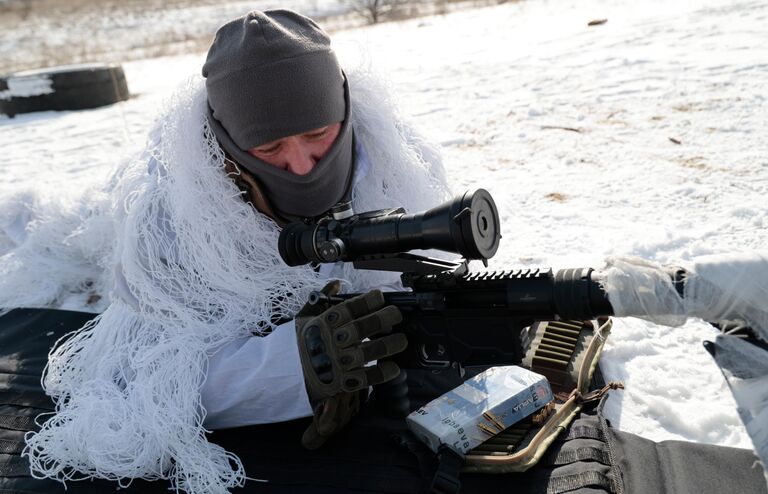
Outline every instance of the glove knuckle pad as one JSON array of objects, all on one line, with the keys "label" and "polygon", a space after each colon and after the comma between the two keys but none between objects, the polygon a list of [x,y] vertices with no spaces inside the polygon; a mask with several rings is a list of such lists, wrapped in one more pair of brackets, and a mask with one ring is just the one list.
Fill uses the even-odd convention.
[{"label": "glove knuckle pad", "polygon": [[359,371],[351,372],[343,376],[341,385],[343,390],[347,392],[354,392],[359,390],[368,386],[368,381],[366,375],[366,373],[362,370]]},{"label": "glove knuckle pad", "polygon": [[346,325],[342,327],[337,329],[333,333],[333,344],[340,348],[344,348],[353,344],[359,340],[356,329],[353,325]]},{"label": "glove knuckle pad", "polygon": [[343,370],[349,370],[353,368],[362,366],[365,361],[362,350],[357,350],[355,351],[348,351],[344,352],[339,355],[339,364]]},{"label": "glove knuckle pad", "polygon": [[339,320],[340,316],[339,312],[337,310],[331,309],[332,310],[328,310],[325,314],[325,320],[328,324],[332,325],[334,324]]},{"label": "glove knuckle pad", "polygon": [[334,306],[327,310],[323,315],[324,324],[331,328],[342,326],[354,318],[350,312],[346,302]]}]

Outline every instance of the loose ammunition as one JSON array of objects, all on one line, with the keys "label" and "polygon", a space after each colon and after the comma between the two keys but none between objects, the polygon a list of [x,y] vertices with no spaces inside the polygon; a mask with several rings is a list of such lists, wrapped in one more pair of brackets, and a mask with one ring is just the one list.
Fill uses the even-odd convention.
[{"label": "loose ammunition", "polygon": [[499,418],[489,411],[483,413],[483,417],[492,422],[499,430],[499,431],[503,431],[506,427],[499,419]]},{"label": "loose ammunition", "polygon": [[481,422],[480,421],[477,425],[483,432],[491,436],[492,436],[496,435],[497,431],[493,430],[490,426],[485,423]]}]

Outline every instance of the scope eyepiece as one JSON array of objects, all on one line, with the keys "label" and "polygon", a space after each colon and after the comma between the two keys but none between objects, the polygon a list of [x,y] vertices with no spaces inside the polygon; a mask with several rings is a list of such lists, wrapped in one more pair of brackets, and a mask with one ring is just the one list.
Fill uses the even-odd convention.
[{"label": "scope eyepiece", "polygon": [[495,255],[501,238],[498,212],[490,194],[484,188],[471,192],[467,192],[441,205],[421,213],[406,214],[402,208],[364,213],[341,219],[325,218],[314,224],[292,223],[286,226],[280,234],[278,249],[282,258],[288,265],[293,266],[316,262],[355,261],[365,256],[406,252],[415,249],[434,249],[461,254],[464,258],[486,260]]}]

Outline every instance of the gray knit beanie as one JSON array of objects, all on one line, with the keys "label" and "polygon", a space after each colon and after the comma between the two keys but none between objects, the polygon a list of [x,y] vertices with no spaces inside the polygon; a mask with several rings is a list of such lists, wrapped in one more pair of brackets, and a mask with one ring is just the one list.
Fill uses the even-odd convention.
[{"label": "gray knit beanie", "polygon": [[[209,123],[221,146],[235,161],[254,175],[274,208],[285,217],[313,217],[324,213],[337,203],[348,197],[353,175],[354,139],[350,123],[349,92],[345,77],[331,48],[329,37],[310,19],[288,10],[253,11],[222,26],[217,33],[203,68],[207,91]],[[299,176],[273,166],[249,154],[248,150],[271,141],[344,121],[332,147],[307,175]]]},{"label": "gray knit beanie", "polygon": [[247,150],[280,138],[304,132],[342,121],[345,113],[344,77],[334,53],[331,49],[329,36],[310,19],[291,11],[274,10],[265,12],[253,11],[222,26],[217,33],[203,68],[209,103],[212,113],[240,149]]}]

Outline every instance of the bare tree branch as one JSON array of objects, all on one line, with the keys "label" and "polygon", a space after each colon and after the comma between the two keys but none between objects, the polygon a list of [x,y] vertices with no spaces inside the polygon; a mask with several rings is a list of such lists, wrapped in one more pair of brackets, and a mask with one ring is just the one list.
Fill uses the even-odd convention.
[{"label": "bare tree branch", "polygon": [[343,0],[343,3],[350,6],[354,12],[360,15],[370,24],[375,24],[385,19],[398,9],[411,2],[409,0]]}]

